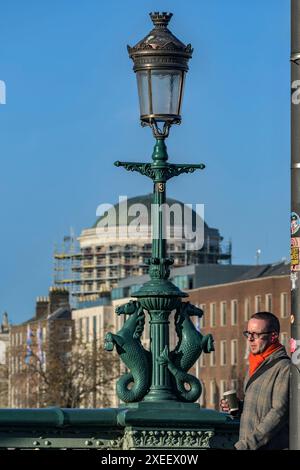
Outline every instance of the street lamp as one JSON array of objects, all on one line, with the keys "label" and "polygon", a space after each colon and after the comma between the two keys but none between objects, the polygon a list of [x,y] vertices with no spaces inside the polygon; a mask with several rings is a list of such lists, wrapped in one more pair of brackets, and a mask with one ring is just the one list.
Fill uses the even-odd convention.
[{"label": "street lamp", "polygon": [[186,46],[171,33],[167,27],[173,13],[161,13],[155,12],[150,14],[154,27],[146,37],[140,41],[133,47],[127,46],[130,58],[134,61],[133,71],[136,72],[140,107],[140,117],[142,125],[148,125],[152,127],[155,136],[159,136],[161,132],[158,127],[157,123],[164,123],[163,135],[167,136],[170,125],[181,123],[181,110],[184,86],[185,75],[188,70],[188,60],[191,58],[193,50],[190,44]]},{"label": "street lamp", "polygon": [[[191,173],[198,169],[204,169],[204,164],[169,164],[165,139],[168,137],[170,126],[181,122],[181,108],[183,95],[184,79],[192,53],[191,45],[186,46],[167,29],[172,13],[150,13],[155,28],[134,47],[128,47],[129,55],[133,61],[137,80],[140,104],[140,117],[142,125],[151,126],[156,141],[151,163],[137,162],[115,162],[115,166],[121,166],[130,171],[135,171],[150,178],[153,182],[153,199],[152,210],[154,210],[153,225],[152,254],[148,262],[150,279],[133,295],[138,301],[132,301],[117,309],[116,313],[127,315],[124,325],[117,334],[107,333],[105,348],[111,351],[115,345],[117,351],[130,372],[123,375],[117,383],[117,394],[123,402],[174,403],[185,402],[190,404],[198,399],[201,393],[201,385],[199,380],[188,372],[197,360],[202,352],[208,353],[214,350],[212,335],[203,336],[191,320],[192,316],[202,317],[203,311],[187,302],[183,303],[181,299],[189,296],[168,280],[173,259],[167,256],[164,213],[163,208],[166,201],[166,181],[183,173]],[[145,310],[150,315],[150,352],[144,349],[140,340],[145,320]],[[178,343],[173,351],[169,351],[169,316],[175,309],[175,327],[178,338]]]}]

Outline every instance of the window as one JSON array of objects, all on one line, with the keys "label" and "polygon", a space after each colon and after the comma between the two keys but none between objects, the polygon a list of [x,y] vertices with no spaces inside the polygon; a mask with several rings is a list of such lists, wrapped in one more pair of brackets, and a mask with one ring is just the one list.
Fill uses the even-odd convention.
[{"label": "window", "polygon": [[203,311],[205,314],[206,304],[201,304],[200,303],[199,308],[203,310]]},{"label": "window", "polygon": [[231,385],[230,385],[232,390],[236,390],[238,393],[238,380],[236,379],[232,379],[231,381]]},{"label": "window", "polygon": [[217,404],[217,389],[215,380],[211,380],[210,383],[210,404],[214,406]]},{"label": "window", "polygon": [[245,298],[244,305],[244,318],[245,322],[248,322],[250,318],[250,300],[249,298]]},{"label": "window", "polygon": [[225,391],[227,391],[227,381],[225,380],[221,380],[220,383],[220,396],[222,397]]},{"label": "window", "polygon": [[256,296],[255,297],[255,313],[259,312],[261,309],[261,297],[262,296],[258,295]]},{"label": "window", "polygon": [[220,345],[220,364],[221,366],[225,366],[226,364],[226,340],[221,340]]},{"label": "window", "polygon": [[288,333],[284,332],[283,331],[280,335],[280,341],[283,346],[285,346],[285,347],[287,350],[289,346],[288,337]]},{"label": "window", "polygon": [[95,316],[93,316],[93,339],[95,340],[97,336],[97,317]]},{"label": "window", "polygon": [[286,293],[281,293],[281,316],[282,318],[286,318],[287,317],[289,312],[288,301],[288,294]]},{"label": "window", "polygon": [[199,308],[203,310],[203,315],[200,320],[200,328],[204,328],[205,326],[205,309],[206,305],[205,304],[201,304],[200,303]]},{"label": "window", "polygon": [[245,341],[245,348],[244,359],[248,365],[249,362],[249,358],[250,350],[249,342],[247,341]]},{"label": "window", "polygon": [[237,343],[238,345],[237,339],[233,339],[235,340],[231,340],[231,365],[237,365]]},{"label": "window", "polygon": [[265,298],[265,302],[266,310],[270,311],[271,313],[272,309],[272,294],[268,293],[269,294],[266,294]]},{"label": "window", "polygon": [[70,326],[64,326],[61,330],[60,340],[65,341],[71,341],[72,339],[72,327]]},{"label": "window", "polygon": [[80,318],[79,321],[79,337],[81,341],[83,338],[83,318]]},{"label": "window", "polygon": [[210,306],[210,325],[211,327],[215,327],[216,325],[216,303],[211,303]]},{"label": "window", "polygon": [[200,379],[200,381],[202,388],[202,392],[198,401],[199,401],[200,406],[204,407],[205,405],[205,386],[204,381],[203,383]]},{"label": "window", "polygon": [[227,307],[227,305],[226,301],[222,301],[224,302],[221,302],[221,309],[220,313],[221,317],[221,326],[226,326]]},{"label": "window", "polygon": [[236,300],[232,300],[231,303],[231,325],[237,325],[238,317],[238,301]]},{"label": "window", "polygon": [[213,351],[209,354],[210,360],[210,366],[212,367],[216,366],[216,353],[217,352]]},{"label": "window", "polygon": [[201,367],[205,367],[205,355],[203,352],[200,356],[199,360],[200,366]]}]

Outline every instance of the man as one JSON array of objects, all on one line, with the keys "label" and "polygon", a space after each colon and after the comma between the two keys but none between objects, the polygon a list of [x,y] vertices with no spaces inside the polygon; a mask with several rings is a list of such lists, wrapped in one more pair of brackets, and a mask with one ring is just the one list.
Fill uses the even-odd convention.
[{"label": "man", "polygon": [[[279,342],[280,325],[276,316],[268,312],[260,312],[253,315],[248,323],[247,330],[243,333],[247,340],[250,348],[249,361],[249,371],[245,379],[244,388],[245,395],[244,400],[241,404],[241,415],[239,439],[235,446],[236,450],[279,449],[288,449],[289,380],[290,368],[290,359],[287,355],[285,348]],[[223,411],[229,411],[228,401],[223,399],[220,404]]]}]

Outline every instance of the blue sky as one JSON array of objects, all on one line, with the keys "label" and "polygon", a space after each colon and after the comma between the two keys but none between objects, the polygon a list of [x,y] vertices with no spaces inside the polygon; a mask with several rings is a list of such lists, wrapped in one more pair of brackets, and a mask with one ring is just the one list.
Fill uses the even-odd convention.
[{"label": "blue sky", "polygon": [[6,105],[0,105],[1,209],[0,313],[6,309],[12,322],[22,321],[33,315],[36,296],[46,295],[53,278],[53,248],[73,226],[77,234],[95,222],[97,205],[104,202],[115,203],[120,195],[132,196],[152,191],[150,180],[113,166],[115,160],[149,160],[154,142],[150,130],[140,127],[136,82],[126,48],[127,44],[133,45],[151,30],[150,11],[172,11],[174,15],[170,24],[171,31],[185,43],[192,43],[194,53],[186,83],[181,126],[172,127],[167,144],[171,162],[206,163],[205,171],[173,179],[168,186],[168,194],[187,203],[204,203],[205,219],[210,226],[219,228],[225,240],[232,239],[234,264],[255,263],[256,249],[262,249],[261,262],[275,262],[289,255],[289,120],[289,63],[290,45],[289,0],[215,0],[161,1],[113,0],[109,2],[73,0],[2,0],[0,20],[0,79],[6,82]]}]

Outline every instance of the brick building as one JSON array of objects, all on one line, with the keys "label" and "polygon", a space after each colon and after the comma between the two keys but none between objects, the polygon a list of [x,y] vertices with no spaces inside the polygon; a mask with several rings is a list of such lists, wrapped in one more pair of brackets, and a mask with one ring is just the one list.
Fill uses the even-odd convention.
[{"label": "brick building", "polygon": [[26,372],[34,359],[38,358],[45,371],[51,360],[51,350],[48,346],[53,343],[63,354],[67,354],[72,350],[73,322],[69,302],[69,294],[67,290],[63,288],[51,287],[49,291],[49,297],[37,297],[35,316],[23,324],[11,326],[10,330],[9,353],[9,407],[19,408],[38,407],[43,407],[43,401],[40,392],[40,386],[38,378],[34,379],[31,375],[26,378]]},{"label": "brick building", "polygon": [[280,262],[280,264],[254,267],[238,279],[232,282],[215,286],[209,286],[195,289],[188,291],[190,302],[202,308],[205,313],[200,325],[203,334],[212,333],[215,341],[215,352],[208,355],[204,353],[200,358],[196,367],[196,372],[203,384],[203,393],[200,399],[200,403],[207,408],[218,408],[219,399],[224,391],[232,388],[236,388],[241,398],[243,394],[243,381],[248,365],[248,355],[247,340],[243,337],[242,332],[247,329],[247,321],[253,313],[260,311],[271,311],[279,318],[281,326],[280,340],[286,347],[289,354],[290,324],[290,288],[289,265]]}]

